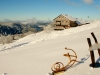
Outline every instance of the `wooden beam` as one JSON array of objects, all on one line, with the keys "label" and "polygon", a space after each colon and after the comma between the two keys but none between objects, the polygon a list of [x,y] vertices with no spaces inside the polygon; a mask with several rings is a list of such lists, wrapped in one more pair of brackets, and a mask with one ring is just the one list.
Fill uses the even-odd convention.
[{"label": "wooden beam", "polygon": [[98,43],[97,39],[92,31],[91,34],[95,41],[95,43]]},{"label": "wooden beam", "polygon": [[[95,60],[94,53],[95,52],[91,51],[90,52],[91,57],[92,67],[95,67]],[[90,38],[87,38],[87,41],[90,48],[92,46]]]}]

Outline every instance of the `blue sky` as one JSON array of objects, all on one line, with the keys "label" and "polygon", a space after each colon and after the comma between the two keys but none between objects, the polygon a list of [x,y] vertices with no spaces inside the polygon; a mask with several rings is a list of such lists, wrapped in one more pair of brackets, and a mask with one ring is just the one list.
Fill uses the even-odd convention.
[{"label": "blue sky", "polygon": [[[29,19],[35,18],[39,20],[45,20],[49,19],[52,20],[56,17],[61,14],[67,14],[72,16],[73,17],[80,18],[81,20],[81,18],[85,20],[90,20],[88,19],[95,20],[96,18],[96,20],[100,19],[100,0],[0,0],[0,21],[8,20],[12,20],[14,21],[19,20],[23,21]],[[88,17],[89,15],[89,18]]]}]

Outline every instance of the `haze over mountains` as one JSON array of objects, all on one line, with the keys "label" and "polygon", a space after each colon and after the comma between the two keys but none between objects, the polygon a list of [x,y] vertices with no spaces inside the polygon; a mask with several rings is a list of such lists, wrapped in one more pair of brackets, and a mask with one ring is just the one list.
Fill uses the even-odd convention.
[{"label": "haze over mountains", "polygon": [[27,21],[23,22],[25,21],[21,22],[0,22],[0,34],[5,35],[9,35],[9,34],[13,35],[16,34],[20,34],[25,33],[29,31],[36,32],[44,30],[43,29],[42,24],[44,26],[50,23],[51,22],[33,22],[35,21],[31,22],[25,22]]}]

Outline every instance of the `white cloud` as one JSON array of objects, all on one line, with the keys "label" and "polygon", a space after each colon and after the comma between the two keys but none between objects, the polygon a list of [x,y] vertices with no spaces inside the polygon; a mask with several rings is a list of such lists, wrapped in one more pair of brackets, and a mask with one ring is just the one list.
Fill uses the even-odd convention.
[{"label": "white cloud", "polygon": [[92,0],[83,0],[84,3],[89,4],[93,4],[94,1]]},{"label": "white cloud", "polygon": [[4,19],[5,22],[11,22],[11,20],[9,19]]},{"label": "white cloud", "polygon": [[26,21],[22,21],[21,23],[26,24],[36,24],[38,21],[35,17],[31,19],[27,19]]},{"label": "white cloud", "polygon": [[96,8],[100,9],[100,6],[96,6]]},{"label": "white cloud", "polygon": [[69,0],[65,0],[67,4],[77,6],[79,6],[82,5],[75,2],[73,2]]},{"label": "white cloud", "polygon": [[39,20],[34,17],[32,19],[28,19],[25,21],[21,21],[22,24],[37,24],[38,22],[47,23],[48,21],[48,23],[52,21],[48,18],[45,20]]}]

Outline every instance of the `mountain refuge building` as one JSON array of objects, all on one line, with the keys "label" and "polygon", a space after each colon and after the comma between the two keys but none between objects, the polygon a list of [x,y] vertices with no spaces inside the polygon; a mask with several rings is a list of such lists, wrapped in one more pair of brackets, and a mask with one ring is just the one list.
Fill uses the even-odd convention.
[{"label": "mountain refuge building", "polygon": [[83,21],[76,18],[74,18],[66,14],[61,14],[53,20],[54,28],[54,30],[62,30],[67,29],[71,27],[75,27],[79,25],[85,24],[85,22],[83,22]]}]

